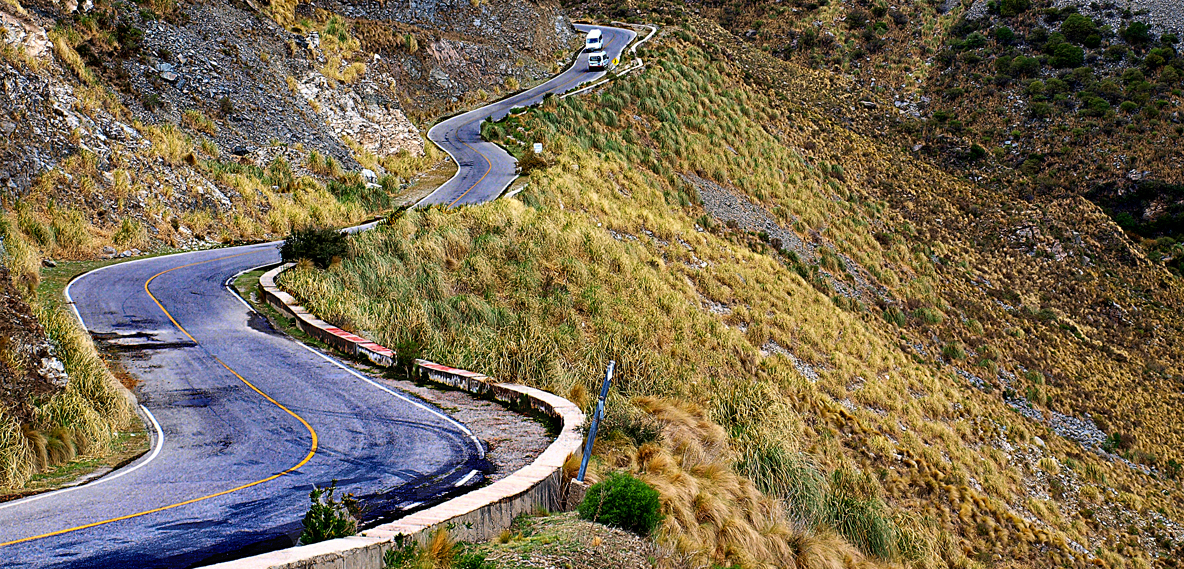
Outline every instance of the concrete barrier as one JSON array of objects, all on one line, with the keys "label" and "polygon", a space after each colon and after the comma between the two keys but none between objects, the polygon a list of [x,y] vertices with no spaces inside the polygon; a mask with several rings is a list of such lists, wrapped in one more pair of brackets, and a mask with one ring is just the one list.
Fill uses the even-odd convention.
[{"label": "concrete barrier", "polygon": [[336,350],[352,355],[365,357],[376,365],[387,367],[394,365],[395,355],[393,351],[359,336],[350,333],[319,319],[297,303],[296,299],[276,286],[275,280],[279,273],[294,265],[290,263],[276,267],[260,276],[260,292],[267,303],[287,317],[294,319],[299,329]]},{"label": "concrete barrier", "polygon": [[[424,544],[434,530],[447,529],[456,540],[477,541],[489,539],[508,527],[516,516],[544,509],[551,511],[566,509],[564,497],[568,494],[562,469],[569,456],[580,452],[585,416],[577,406],[564,398],[527,386],[496,382],[484,375],[423,360],[415,360],[415,368],[423,378],[544,414],[561,422],[561,431],[551,445],[529,465],[496,482],[400,519],[365,531],[360,535],[277,551],[211,566],[222,569],[382,569],[385,553],[410,539]],[[346,353],[364,355],[377,364],[389,366],[395,362],[393,351],[335,327],[317,318],[297,303],[294,297],[278,289],[274,278],[290,264],[269,271],[260,278],[260,288],[266,302],[288,317],[294,318],[301,330]]]}]

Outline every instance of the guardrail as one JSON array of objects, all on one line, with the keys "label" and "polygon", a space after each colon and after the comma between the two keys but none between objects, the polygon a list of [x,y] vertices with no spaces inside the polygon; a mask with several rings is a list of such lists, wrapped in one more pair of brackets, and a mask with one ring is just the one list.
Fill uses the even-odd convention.
[{"label": "guardrail", "polygon": [[[579,407],[562,397],[526,386],[496,382],[485,375],[418,359],[414,365],[423,378],[514,405],[525,406],[561,421],[562,429],[555,441],[529,465],[496,482],[398,520],[364,531],[360,535],[277,551],[211,566],[218,569],[382,569],[384,554],[409,538],[425,544],[431,532],[446,527],[455,538],[472,541],[489,539],[507,527],[516,516],[543,508],[554,511],[566,508],[567,490],[562,468],[568,457],[580,450],[585,417]],[[301,330],[346,353],[364,356],[379,365],[393,365],[395,356],[391,350],[340,329],[317,318],[297,303],[296,299],[276,286],[275,277],[292,264],[286,264],[269,271],[260,278],[260,289],[265,301],[285,315],[294,319]]]},{"label": "guardrail", "polygon": [[641,27],[650,29],[650,33],[645,38],[633,43],[629,50],[634,56],[634,61],[627,67],[619,70],[614,73],[612,77],[607,77],[601,80],[559,96],[560,100],[572,96],[582,94],[605,84],[615,78],[622,77],[627,74],[641,69],[645,67],[644,62],[638,57],[636,57],[636,50],[642,44],[650,40],[657,31],[657,26],[646,24],[630,24],[622,22],[613,21],[612,24],[623,26]]}]

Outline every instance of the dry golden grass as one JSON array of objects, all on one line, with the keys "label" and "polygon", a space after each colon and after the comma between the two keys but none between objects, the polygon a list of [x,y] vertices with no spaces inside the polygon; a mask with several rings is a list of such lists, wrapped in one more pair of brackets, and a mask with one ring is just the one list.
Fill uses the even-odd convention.
[{"label": "dry golden grass", "polygon": [[[931,358],[945,346],[961,346],[960,366],[995,382],[996,369],[1016,374],[1015,390],[1030,388],[1069,401],[1069,384],[1031,377],[1090,378],[1060,368],[1098,359],[1098,346],[1034,316],[1055,300],[1040,295],[1053,270],[1071,284],[1070,272],[983,238],[1019,221],[1020,202],[986,207],[979,188],[797,104],[816,101],[823,108],[848,103],[847,84],[824,74],[782,66],[732,45],[726,59],[678,43],[653,49],[647,74],[615,84],[600,95],[548,105],[514,122],[548,141],[549,168],[532,172],[527,192],[477,208],[410,211],[386,229],[353,238],[353,256],[324,274],[307,268],[284,275],[284,284],[322,317],[404,351],[561,393],[593,392],[607,359],[619,362],[601,454],[610,467],[636,468],[637,455],[680,457],[676,443],[652,443],[630,398],[648,395],[694,403],[723,428],[739,460],[731,469],[690,472],[711,482],[744,473],[765,495],[785,499],[792,519],[817,519],[819,488],[834,491],[865,518],[875,513],[918,537],[897,548],[916,553],[907,564],[966,566],[998,555],[1018,565],[1085,564],[1066,540],[1081,538],[1104,549],[1116,530],[1064,517],[1045,503],[1032,503],[1046,515],[1024,512],[1031,477],[1013,466],[1009,446],[1032,449],[1034,435],[1046,440],[1048,457],[1073,457],[1094,479],[1129,483],[1131,496],[1152,497],[1172,517],[1181,510],[1173,485],[1099,459],[1007,409],[996,392],[982,392]],[[869,293],[848,301],[759,238],[713,224],[711,232],[695,230],[703,212],[679,172],[698,173],[746,194],[804,239],[835,250],[818,263],[851,286],[837,253],[849,256],[907,312],[899,325],[888,322]],[[701,515],[693,527],[680,523],[667,537],[686,536],[687,549],[726,557],[730,536],[719,533],[711,493],[703,493]],[[1097,243],[1119,242],[1097,212],[1055,202],[1041,205],[1044,220],[1067,225]],[[1001,311],[983,279],[1022,291],[1033,311]],[[771,91],[745,83],[731,60],[773,75]],[[817,372],[816,383],[799,372],[794,360],[764,348],[771,340]],[[1090,322],[1064,303],[1055,308],[1080,330]],[[870,544],[858,527],[838,523],[855,542]],[[662,487],[663,496],[685,502],[680,487]],[[1138,392],[1121,405],[1154,404]],[[1116,361],[1099,378],[1125,373]],[[712,302],[729,308],[723,315],[705,310]],[[1147,560],[1147,551],[1125,550],[1131,558]],[[909,347],[919,343],[931,350],[925,358]],[[1003,330],[1024,329],[1024,340]]]},{"label": "dry golden grass", "polygon": [[185,126],[209,135],[215,135],[217,132],[217,127],[213,121],[207,117],[200,111],[195,109],[185,110],[182,116],[182,122]]}]

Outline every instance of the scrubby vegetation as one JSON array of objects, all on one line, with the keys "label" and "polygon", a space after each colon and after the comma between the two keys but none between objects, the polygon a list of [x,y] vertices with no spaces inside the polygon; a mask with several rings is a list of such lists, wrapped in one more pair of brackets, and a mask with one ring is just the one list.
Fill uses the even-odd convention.
[{"label": "scrubby vegetation", "polygon": [[305,228],[296,230],[286,238],[280,250],[282,259],[286,262],[292,262],[300,260],[310,261],[316,266],[323,269],[340,260],[347,253],[346,235],[334,229],[328,228]]},{"label": "scrubby vegetation", "polygon": [[309,494],[311,505],[302,522],[303,530],[299,539],[300,544],[305,545],[357,534],[360,506],[350,493],[338,499],[335,495],[337,489],[335,480],[329,487],[315,487]]},{"label": "scrubby vegetation", "polygon": [[626,473],[613,472],[606,479],[591,486],[578,508],[581,518],[602,523],[630,531],[642,536],[648,536],[661,520],[659,495],[655,490],[644,482]]},{"label": "scrubby vegetation", "polygon": [[[37,297],[40,263],[35,246],[28,242],[20,227],[7,217],[0,217],[0,291],[5,313],[0,329],[0,377],[5,387],[0,404],[0,489],[19,488],[33,476],[79,458],[103,456],[113,451],[120,432],[131,429],[136,418],[116,379],[87,336],[61,303]],[[49,383],[38,358],[59,358],[68,379],[64,386]],[[47,341],[52,348],[48,352],[36,345]],[[57,233],[47,229],[43,235],[57,239]]]},{"label": "scrubby vegetation", "polygon": [[[655,539],[683,559],[697,563],[788,566],[814,556],[959,566],[1003,558],[1024,565],[1148,562],[1176,554],[1175,541],[1130,539],[1128,519],[1146,536],[1171,534],[1159,521],[1179,518],[1180,490],[1160,466],[1175,453],[1170,423],[1175,397],[1146,381],[1179,382],[1171,343],[1135,341],[1107,301],[1148,307],[1121,317],[1176,327],[1173,311],[1150,306],[1179,306],[1180,289],[1137,258],[1119,230],[1086,201],[1042,198],[1032,203],[988,190],[877,140],[875,119],[847,127],[828,117],[829,109],[856,107],[859,95],[834,76],[785,65],[696,21],[694,34],[672,30],[649,52],[650,70],[588,98],[549,102],[518,119],[528,139],[547,139],[550,159],[518,197],[471,209],[410,211],[381,230],[353,237],[342,266],[322,272],[305,267],[285,274],[281,282],[320,317],[389,346],[416,345],[431,359],[546,388],[584,404],[608,358],[619,364],[596,473],[627,469],[660,491],[664,517]],[[1133,432],[1151,474],[1095,454],[1011,409],[1033,407],[1043,415],[1090,416],[1105,432]],[[752,201],[789,233],[748,231],[714,204],[722,190]],[[1131,298],[1132,285],[1156,300]],[[1104,493],[1081,490],[1091,484],[1105,484]]]}]

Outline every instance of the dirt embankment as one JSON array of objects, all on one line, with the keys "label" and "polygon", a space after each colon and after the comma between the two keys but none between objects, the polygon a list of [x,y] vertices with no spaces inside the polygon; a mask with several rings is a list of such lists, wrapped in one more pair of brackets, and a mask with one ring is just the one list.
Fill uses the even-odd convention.
[{"label": "dirt embankment", "polygon": [[31,309],[13,286],[8,270],[0,263],[0,417],[7,415],[22,423],[32,420],[35,410],[32,403],[64,389],[68,379],[62,363],[55,355],[53,347]]}]

